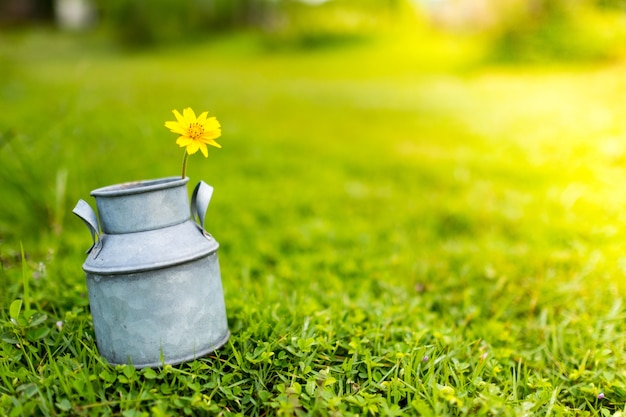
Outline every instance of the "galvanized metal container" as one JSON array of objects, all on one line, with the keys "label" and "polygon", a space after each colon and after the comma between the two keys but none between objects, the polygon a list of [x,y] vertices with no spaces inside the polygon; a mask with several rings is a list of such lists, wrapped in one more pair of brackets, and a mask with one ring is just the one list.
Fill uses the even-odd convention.
[{"label": "galvanized metal container", "polygon": [[92,190],[91,195],[95,198],[100,221],[101,233],[96,215],[87,202],[80,200],[73,211],[89,226],[93,241],[83,268],[86,274],[90,305],[98,350],[112,364],[131,364],[137,368],[158,367],[164,364],[176,364],[200,357],[222,346],[229,338],[229,334],[217,251],[219,246],[216,240],[204,230],[204,218],[213,189],[202,181],[195,187],[190,204],[187,189],[188,178],[173,177],[122,184]]}]

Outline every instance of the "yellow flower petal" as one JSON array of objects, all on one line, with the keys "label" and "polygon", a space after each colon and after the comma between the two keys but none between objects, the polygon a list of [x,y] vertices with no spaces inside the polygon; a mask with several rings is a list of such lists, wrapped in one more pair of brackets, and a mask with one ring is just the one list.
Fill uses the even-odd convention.
[{"label": "yellow flower petal", "polygon": [[204,111],[206,112],[201,113],[197,119],[196,122],[199,124],[203,125],[207,117],[208,113],[208,112]]},{"label": "yellow flower petal", "polygon": [[196,117],[194,112],[190,107],[183,109],[183,116],[188,125],[189,125],[196,122]]},{"label": "yellow flower petal", "polygon": [[202,153],[206,159],[207,156],[208,158],[208,150],[206,144],[202,143],[199,143],[199,148]]},{"label": "yellow flower petal", "polygon": [[172,111],[176,118],[178,122],[181,126],[186,126],[185,120],[181,114],[176,110],[174,110]]},{"label": "yellow flower petal", "polygon": [[197,152],[200,146],[200,143],[196,141],[191,141],[187,146],[187,151],[189,155],[193,154]]},{"label": "yellow flower petal", "polygon": [[182,136],[178,138],[176,142],[179,146],[183,147],[187,146],[194,141],[190,138],[186,136]]},{"label": "yellow flower petal", "polygon": [[177,133],[182,135],[186,134],[186,129],[177,122],[175,121],[169,121],[165,123],[165,127],[169,128],[172,132]]},{"label": "yellow flower petal", "polygon": [[222,146],[218,143],[212,140],[207,142],[206,143],[213,146],[217,148],[222,148]]},{"label": "yellow flower petal", "polygon": [[205,132],[204,137],[210,140],[215,139],[216,139],[221,136],[221,130],[217,129],[219,130],[208,131],[210,132]]},{"label": "yellow flower petal", "polygon": [[220,128],[221,126],[218,120],[214,117],[210,117],[204,121],[203,126],[205,130],[209,130],[216,129]]}]

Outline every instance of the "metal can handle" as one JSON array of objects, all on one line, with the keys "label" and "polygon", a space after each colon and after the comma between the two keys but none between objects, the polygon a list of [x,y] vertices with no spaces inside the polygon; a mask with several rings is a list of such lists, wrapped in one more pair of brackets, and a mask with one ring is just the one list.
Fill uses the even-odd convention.
[{"label": "metal can handle", "polygon": [[91,233],[93,244],[87,251],[89,254],[94,248],[100,244],[101,240],[99,229],[98,222],[96,215],[94,211],[88,203],[81,199],[77,203],[74,209],[73,208],[73,213],[83,220],[88,227]]},{"label": "metal can handle", "polygon": [[204,231],[204,225],[207,211],[213,192],[213,187],[201,180],[196,186],[192,194],[191,201],[191,213],[192,219],[197,220],[201,229]]}]

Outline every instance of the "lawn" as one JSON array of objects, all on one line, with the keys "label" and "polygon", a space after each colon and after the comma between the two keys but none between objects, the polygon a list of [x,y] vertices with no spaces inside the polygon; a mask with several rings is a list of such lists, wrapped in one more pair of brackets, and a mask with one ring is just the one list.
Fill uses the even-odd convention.
[{"label": "lawn", "polygon": [[[136,52],[122,51],[99,39],[37,31],[0,38],[0,198],[0,326],[0,414],[19,415],[351,415],[552,415],[622,415],[626,410],[625,236],[626,176],[626,82],[623,63],[504,67],[480,63],[480,47],[464,39],[386,36],[314,50],[268,49],[256,36],[233,36],[181,47]],[[196,154],[188,161],[191,186],[201,179],[216,187],[205,226],[220,243],[219,255],[231,336],[224,348],[188,364],[141,370],[128,366],[110,367],[97,353],[81,265],[91,241],[87,228],[70,211],[80,197],[89,201],[90,190],[119,182],[179,175],[182,152],[163,122],[172,119],[171,109],[208,110],[223,123],[222,150],[211,148],[208,160]]]}]

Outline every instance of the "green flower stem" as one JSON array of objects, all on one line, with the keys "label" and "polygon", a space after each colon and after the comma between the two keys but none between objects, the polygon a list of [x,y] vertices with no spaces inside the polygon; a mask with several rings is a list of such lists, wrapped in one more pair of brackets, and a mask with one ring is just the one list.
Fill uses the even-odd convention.
[{"label": "green flower stem", "polygon": [[184,155],[182,165],[182,178],[183,180],[186,176],[186,169],[188,154],[187,150],[185,148]]}]

